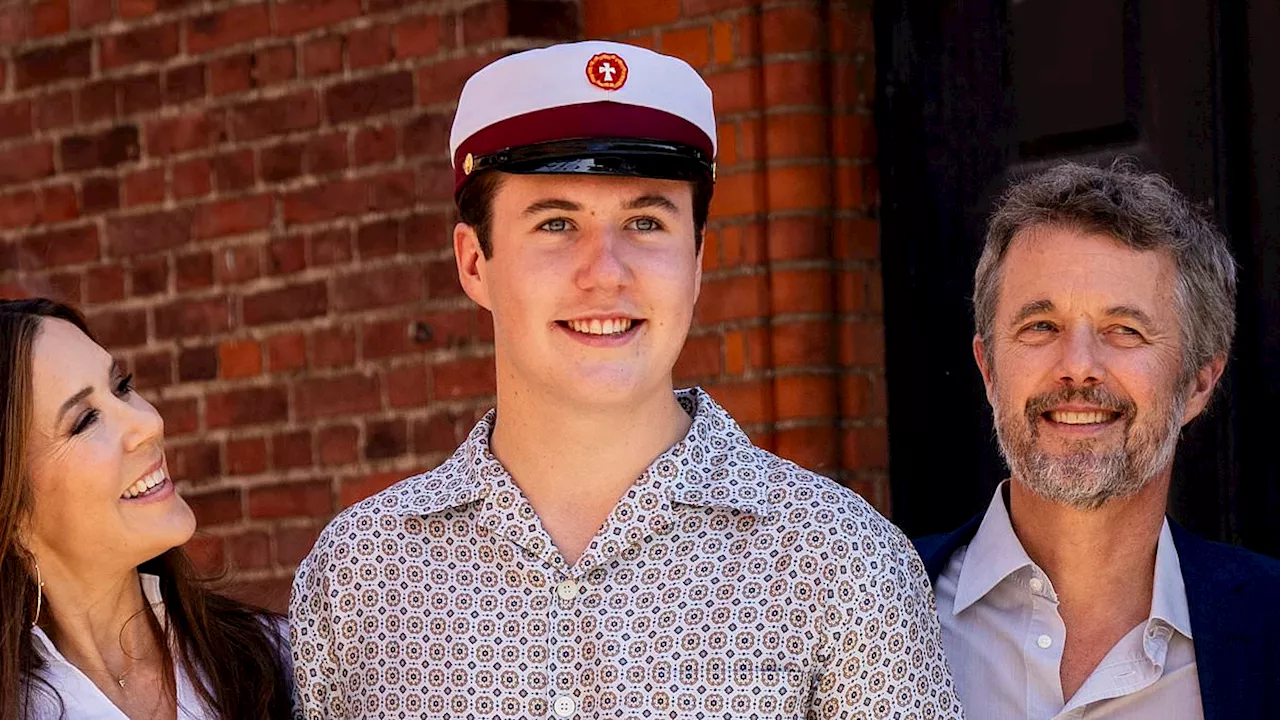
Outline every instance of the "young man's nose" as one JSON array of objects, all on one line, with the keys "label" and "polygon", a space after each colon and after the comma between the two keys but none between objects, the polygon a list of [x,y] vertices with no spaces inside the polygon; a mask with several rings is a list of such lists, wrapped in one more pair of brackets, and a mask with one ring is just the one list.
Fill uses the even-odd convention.
[{"label": "young man's nose", "polygon": [[585,233],[580,242],[578,262],[575,280],[580,289],[614,289],[625,286],[631,282],[631,270],[625,257],[626,239],[621,232],[607,229],[598,229]]}]

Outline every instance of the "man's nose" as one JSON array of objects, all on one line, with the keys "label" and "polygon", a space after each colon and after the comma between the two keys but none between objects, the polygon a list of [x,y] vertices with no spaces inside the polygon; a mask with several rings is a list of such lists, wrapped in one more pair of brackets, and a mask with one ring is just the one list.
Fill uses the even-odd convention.
[{"label": "man's nose", "polygon": [[1059,345],[1061,350],[1058,360],[1057,373],[1060,381],[1083,386],[1100,385],[1105,379],[1106,374],[1102,354],[1103,349],[1097,333],[1091,325],[1083,324],[1065,329]]}]

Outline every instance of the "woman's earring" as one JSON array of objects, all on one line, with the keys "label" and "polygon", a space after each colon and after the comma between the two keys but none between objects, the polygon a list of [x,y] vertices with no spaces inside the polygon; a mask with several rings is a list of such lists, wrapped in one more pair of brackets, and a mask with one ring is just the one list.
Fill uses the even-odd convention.
[{"label": "woman's earring", "polygon": [[33,561],[35,566],[37,586],[37,604],[35,618],[32,624],[32,629],[37,626],[41,610],[42,602],[42,592],[44,585],[42,581],[38,562]]}]

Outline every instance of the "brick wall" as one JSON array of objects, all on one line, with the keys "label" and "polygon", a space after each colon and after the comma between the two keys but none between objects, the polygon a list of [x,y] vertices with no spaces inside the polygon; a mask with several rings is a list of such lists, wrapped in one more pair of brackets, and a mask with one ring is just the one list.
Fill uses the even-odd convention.
[{"label": "brick wall", "polygon": [[647,46],[685,59],[701,72],[713,90],[719,122],[719,176],[707,241],[704,288],[679,375],[704,384],[750,431],[758,443],[807,467],[838,477],[886,512],[888,508],[886,406],[874,138],[871,107],[875,76],[869,1],[679,0],[583,0],[584,33]]},{"label": "brick wall", "polygon": [[707,245],[706,282],[694,331],[676,373],[682,383],[705,383],[762,444],[852,485],[884,509],[888,495],[878,251],[869,95],[872,84],[869,8],[832,2],[765,4],[741,0],[233,0],[47,0],[0,4],[0,296],[49,295],[80,304],[103,343],[124,361],[165,417],[171,467],[198,516],[201,532],[190,548],[206,568],[227,564],[245,595],[282,608],[293,569],[335,511],[447,456],[493,398],[491,323],[459,290],[448,242],[453,218],[447,137],[457,92],[469,73],[503,53],[562,39],[613,36],[683,56],[704,72],[716,94],[721,136],[720,178]]}]

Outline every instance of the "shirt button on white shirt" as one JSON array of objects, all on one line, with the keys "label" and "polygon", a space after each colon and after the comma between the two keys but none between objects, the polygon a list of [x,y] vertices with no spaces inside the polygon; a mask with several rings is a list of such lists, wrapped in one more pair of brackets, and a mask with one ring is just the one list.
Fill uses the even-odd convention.
[{"label": "shirt button on white shirt", "polygon": [[580,591],[578,583],[571,580],[567,580],[558,584],[556,588],[557,596],[561,599],[567,601],[571,601],[577,598]]},{"label": "shirt button on white shirt", "polygon": [[576,708],[576,702],[572,697],[566,696],[560,696],[555,699],[553,703],[553,711],[556,716],[560,718],[568,718],[574,715]]},{"label": "shirt button on white shirt", "polygon": [[1052,644],[1052,638],[1046,634],[1041,634],[1037,639],[1037,645],[1042,649],[1048,649]]},{"label": "shirt button on white shirt", "polygon": [[1043,591],[1044,587],[1043,581],[1037,577],[1030,578],[1029,584],[1030,590],[1034,593],[1039,593]]}]

